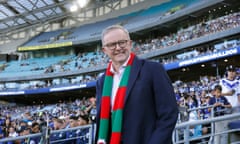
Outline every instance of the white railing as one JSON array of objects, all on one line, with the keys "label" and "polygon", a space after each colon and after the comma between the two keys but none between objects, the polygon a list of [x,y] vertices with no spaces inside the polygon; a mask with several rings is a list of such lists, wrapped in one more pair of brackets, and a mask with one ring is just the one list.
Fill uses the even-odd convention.
[{"label": "white railing", "polygon": [[[217,136],[219,136],[225,134],[229,136],[230,135],[233,133],[238,132],[240,132],[240,129],[229,129],[227,128],[223,131],[219,132],[215,132],[216,125],[214,125],[218,122],[222,122],[227,124],[232,121],[236,120],[240,120],[240,111],[239,113],[227,114],[222,116],[214,117],[213,111],[213,107],[211,106],[207,106],[209,107],[196,108],[188,110],[186,111],[188,112],[200,110],[206,108],[211,108],[211,117],[207,119],[201,119],[193,121],[191,121],[181,122],[176,125],[172,138],[173,144],[190,144],[190,142],[201,143],[212,144],[216,144],[216,142],[214,142],[214,138]],[[196,128],[196,126],[200,126],[200,127],[205,124],[210,124],[211,126],[210,130],[212,130],[207,134],[203,135],[191,136],[190,133],[191,133],[190,130],[194,128]],[[204,139],[207,139],[207,141],[203,142],[204,141],[200,141]],[[228,141],[231,141],[231,139],[228,139]],[[240,140],[240,136],[239,134],[239,138]],[[240,141],[238,141],[239,142],[240,144]]]}]

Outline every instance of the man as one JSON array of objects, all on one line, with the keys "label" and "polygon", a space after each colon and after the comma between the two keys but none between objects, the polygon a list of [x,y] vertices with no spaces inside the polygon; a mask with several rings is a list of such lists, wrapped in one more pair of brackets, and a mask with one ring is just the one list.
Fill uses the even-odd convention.
[{"label": "man", "polygon": [[105,29],[102,34],[102,50],[111,60],[104,75],[103,75],[98,79],[96,87],[97,103],[97,134],[96,136],[97,144],[167,144],[171,143],[172,133],[176,123],[178,114],[178,109],[173,88],[170,80],[162,65],[158,63],[140,59],[135,55],[131,51],[132,42],[129,35],[128,31],[122,27],[117,25],[113,25]]},{"label": "man", "polygon": [[[29,135],[31,130],[28,126],[21,126],[19,130],[19,136],[22,136]],[[27,138],[16,140],[15,144],[16,143],[19,144],[28,144],[30,142],[30,138],[26,137]]]},{"label": "man", "polygon": [[[65,141],[65,144],[75,144],[77,139],[76,130],[70,130],[72,131],[67,131],[66,133],[66,137],[67,141]],[[78,116],[74,115],[71,115],[69,118],[69,127],[72,128],[77,127],[79,126],[78,122],[79,124],[78,120]]]},{"label": "man", "polygon": [[[78,138],[76,141],[76,144],[85,144],[89,142],[89,136],[90,132],[88,127],[83,127],[80,129],[78,129],[76,133]],[[78,121],[78,125],[81,126],[87,125],[89,123],[89,119],[88,115],[79,115]]]},{"label": "man", "polygon": [[[40,132],[40,124],[37,122],[33,122],[31,126],[31,134],[41,133]],[[30,144],[38,144],[40,142],[41,138],[42,137],[32,137],[34,138],[30,138]]]},{"label": "man", "polygon": [[240,81],[236,79],[236,69],[233,65],[229,65],[226,69],[226,77],[220,80],[220,84],[222,88],[222,95],[226,97],[232,106],[232,107],[236,109],[239,106],[240,102],[238,98],[239,89],[240,85]]},{"label": "man", "polygon": [[[58,130],[65,129],[67,125],[66,120],[60,117],[58,118],[53,118],[53,130]],[[56,143],[61,144],[66,144],[64,143],[66,142],[61,140],[65,140],[67,136],[66,132],[57,132],[59,133],[55,133],[51,134],[50,139],[50,141],[55,141],[53,142],[59,141]]]}]

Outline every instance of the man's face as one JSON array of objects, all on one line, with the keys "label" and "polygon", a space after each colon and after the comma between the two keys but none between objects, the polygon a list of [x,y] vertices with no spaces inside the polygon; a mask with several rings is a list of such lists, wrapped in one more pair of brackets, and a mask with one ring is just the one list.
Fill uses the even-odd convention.
[{"label": "man's face", "polygon": [[122,65],[128,58],[130,54],[132,45],[132,42],[124,31],[120,29],[115,29],[111,31],[110,31],[107,33],[105,35],[102,41],[103,41],[103,47],[102,49],[105,54],[107,54],[112,61],[113,63],[113,65]]},{"label": "man's face", "polygon": [[230,79],[234,79],[236,76],[236,71],[234,70],[228,70],[227,74],[228,72],[228,78]]},{"label": "man's face", "polygon": [[84,125],[88,124],[87,123],[87,121],[80,117],[78,120],[79,123],[78,124],[79,126]]},{"label": "man's face", "polygon": [[26,135],[30,134],[30,130],[28,129],[23,130],[20,134],[21,135]]},{"label": "man's face", "polygon": [[69,121],[71,129],[73,127],[77,127],[78,125],[78,120],[76,120],[70,119]]},{"label": "man's face", "polygon": [[39,125],[35,125],[32,129],[33,132],[36,133],[40,132],[40,128]]}]

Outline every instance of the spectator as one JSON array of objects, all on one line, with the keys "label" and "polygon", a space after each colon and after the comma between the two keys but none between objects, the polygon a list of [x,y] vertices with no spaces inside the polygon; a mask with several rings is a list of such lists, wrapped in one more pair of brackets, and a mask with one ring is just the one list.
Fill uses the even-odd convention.
[{"label": "spectator", "polygon": [[[29,127],[25,126],[21,126],[19,131],[19,135],[22,136],[29,135],[31,130]],[[20,144],[28,144],[30,140],[29,138],[24,138],[26,139],[17,140],[17,143]]]},{"label": "spectator", "polygon": [[[228,101],[223,95],[222,97],[222,87],[220,85],[216,85],[213,91],[214,97],[211,98],[209,102],[209,105],[213,105],[214,109],[213,108],[215,117],[216,116],[220,116],[224,115],[224,109],[226,108],[230,108],[232,107],[230,103]],[[214,136],[214,143],[217,144],[226,144],[227,142],[227,134],[221,134],[223,135],[218,135]],[[219,133],[225,130],[226,130],[227,124],[227,123],[223,121],[224,122],[216,122],[215,125],[215,133]]]},{"label": "spectator", "polygon": [[[33,122],[31,126],[31,134],[41,133],[40,132],[40,124],[36,122]],[[41,138],[42,137],[34,137],[30,139],[30,144],[38,144],[40,142]]]},{"label": "spectator", "polygon": [[89,115],[90,119],[91,124],[92,123],[95,123],[96,121],[96,116],[97,112],[96,107],[96,99],[94,98],[90,98],[90,105],[86,108],[85,112]]},{"label": "spectator", "polygon": [[236,110],[236,106],[237,108],[240,104],[240,102],[238,98],[238,93],[240,85],[240,81],[236,79],[236,69],[233,65],[229,65],[226,69],[226,77],[221,79],[220,82],[220,84],[222,88],[222,94],[224,97],[225,95],[227,99],[230,103],[234,109],[234,113]]},{"label": "spectator", "polygon": [[10,126],[9,131],[9,132],[8,136],[11,137],[17,137],[18,135],[18,134],[13,126]]},{"label": "spectator", "polygon": [[[73,130],[66,132],[67,141],[66,139],[65,144],[76,144],[77,139],[77,135],[76,130]],[[74,115],[71,115],[69,118],[69,127],[72,128],[79,126],[78,119],[78,117]]]},{"label": "spectator", "polygon": [[214,88],[213,93],[214,93],[214,97],[211,97],[209,103],[209,105],[213,105],[214,109],[214,116],[219,116],[224,115],[224,109],[227,108],[232,108],[232,106],[228,101],[225,96],[222,95],[222,89],[220,85],[216,85]]},{"label": "spectator", "polygon": [[[208,108],[205,108],[200,110],[200,115],[201,119],[207,119],[211,117],[211,114]],[[206,135],[206,134],[210,133],[211,129],[211,124],[209,123],[205,124],[203,124],[202,127],[202,135]],[[209,105],[210,96],[206,95],[205,97],[202,97],[202,102],[201,107],[208,107]],[[207,141],[206,138],[203,140]]]},{"label": "spectator", "polygon": [[[57,141],[58,144],[64,144],[64,141],[60,141],[66,139],[67,137],[66,132],[57,132],[59,133],[55,133],[51,135],[50,140],[51,141]],[[53,118],[53,122],[54,126],[53,124],[54,130],[56,130],[65,129],[66,125],[67,125],[64,119],[60,118],[62,119],[58,118]]]},{"label": "spectator", "polygon": [[[90,135],[89,130],[88,128],[83,128],[76,131],[76,133],[78,138],[76,142],[78,144],[86,144],[89,140],[89,133]],[[83,126],[89,123],[88,120],[89,122],[89,117],[86,115],[80,115],[78,121],[79,119],[79,125],[82,126]]]}]

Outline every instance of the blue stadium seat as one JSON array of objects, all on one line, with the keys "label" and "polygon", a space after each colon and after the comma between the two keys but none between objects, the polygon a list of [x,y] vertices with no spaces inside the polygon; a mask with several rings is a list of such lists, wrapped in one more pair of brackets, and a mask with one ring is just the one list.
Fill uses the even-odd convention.
[{"label": "blue stadium seat", "polygon": [[228,125],[230,129],[239,129],[240,127],[240,120],[235,120],[237,121],[230,122]]}]

